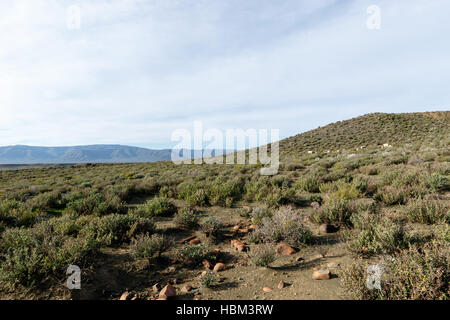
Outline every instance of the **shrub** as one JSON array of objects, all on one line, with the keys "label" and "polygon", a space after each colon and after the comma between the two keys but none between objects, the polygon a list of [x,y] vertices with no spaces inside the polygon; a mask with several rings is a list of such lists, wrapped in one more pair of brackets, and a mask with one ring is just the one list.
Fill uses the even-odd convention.
[{"label": "shrub", "polygon": [[135,214],[142,217],[162,216],[166,216],[171,214],[175,212],[176,208],[174,204],[167,198],[156,197],[137,207],[133,212]]},{"label": "shrub", "polygon": [[270,218],[264,218],[261,226],[256,232],[267,241],[272,242],[284,241],[295,247],[299,247],[309,243],[312,238],[312,232],[304,226],[301,217],[296,214],[290,207],[282,207]]},{"label": "shrub", "polygon": [[272,245],[264,244],[254,248],[250,253],[249,256],[252,263],[256,266],[265,267],[269,267],[271,263],[273,263],[276,259],[276,252]]},{"label": "shrub", "polygon": [[351,222],[350,218],[355,210],[353,203],[345,199],[328,199],[319,209],[314,211],[310,216],[311,220],[317,223],[325,223],[334,224],[338,226],[351,226]]},{"label": "shrub", "polygon": [[124,203],[120,201],[119,197],[114,197],[110,199],[106,199],[104,195],[100,193],[95,193],[84,197],[79,198],[77,197],[69,202],[68,203],[65,212],[76,216],[83,215],[88,215],[93,214],[97,216],[101,216],[113,213],[125,213],[126,207]]},{"label": "shrub", "polygon": [[77,264],[95,250],[97,249],[97,244],[89,239],[68,237],[55,233],[52,228],[48,223],[42,223],[30,229],[9,229],[4,232],[2,242],[0,248],[0,260],[2,260],[0,267],[0,280],[12,287],[18,284],[31,285],[40,281],[49,275],[65,275],[64,269],[71,264]]},{"label": "shrub", "polygon": [[435,172],[428,177],[428,183],[434,192],[437,192],[446,191],[450,190],[450,181],[447,177],[443,176],[438,173]]},{"label": "shrub", "polygon": [[273,215],[267,206],[257,206],[250,214],[250,215],[254,224],[259,225],[263,222],[264,218],[269,218]]},{"label": "shrub", "polygon": [[223,224],[220,220],[215,217],[208,217],[202,222],[201,227],[202,231],[204,232],[206,236],[216,237],[221,229],[223,228]]},{"label": "shrub", "polygon": [[199,225],[198,213],[197,213],[195,209],[186,207],[181,209],[180,209],[178,213],[175,215],[174,221],[177,227],[182,229],[191,230],[196,229]]},{"label": "shrub", "polygon": [[135,224],[135,223],[139,221],[139,217],[132,215],[122,215],[115,214],[106,216],[95,218],[80,231],[80,236],[93,240],[104,245],[118,245],[130,239],[130,231]]},{"label": "shrub", "polygon": [[183,248],[178,249],[177,255],[178,259],[184,263],[184,264],[189,266],[193,266],[193,267],[199,264],[203,259],[207,259],[210,257],[210,253],[205,245],[191,245],[187,244],[182,247]]},{"label": "shrub", "polygon": [[308,192],[315,193],[319,192],[319,187],[321,180],[320,181],[320,176],[316,174],[307,174],[305,175],[300,177],[294,184],[294,188],[302,190]]},{"label": "shrub", "polygon": [[199,282],[202,288],[210,288],[214,286],[217,282],[217,275],[213,272],[206,272],[198,277]]},{"label": "shrub", "polygon": [[352,221],[354,225],[358,230],[358,235],[349,234],[351,239],[349,243],[349,249],[352,253],[364,256],[368,256],[376,254],[390,254],[407,247],[411,243],[411,238],[405,233],[404,229],[401,225],[389,222],[387,219],[382,219],[376,215],[368,213],[352,217]]},{"label": "shrub", "polygon": [[424,200],[421,198],[409,200],[407,204],[404,209],[404,213],[407,218],[410,222],[414,222],[427,224],[431,224],[443,222],[450,223],[450,207],[442,201],[436,200]]},{"label": "shrub", "polygon": [[381,265],[384,271],[381,278],[381,290],[375,289],[369,289],[366,284],[367,278],[370,275],[367,273],[368,263],[362,260],[358,260],[348,267],[344,268],[341,275],[342,286],[356,299],[373,300],[377,299],[400,300],[447,300],[450,298],[449,293],[450,267],[449,258],[449,252],[444,245],[436,243],[430,243],[421,248],[414,246],[402,251],[391,259],[384,261]]},{"label": "shrub", "polygon": [[151,236],[147,234],[141,234],[132,240],[130,247],[132,254],[134,258],[139,259],[143,258],[150,259],[156,255],[158,259],[161,255],[161,254],[169,249],[174,242],[167,238],[162,235],[154,234]]},{"label": "shrub", "polygon": [[389,205],[404,204],[405,200],[405,190],[402,189],[389,186],[385,186],[375,194],[374,199],[380,201],[386,205],[391,206]]}]

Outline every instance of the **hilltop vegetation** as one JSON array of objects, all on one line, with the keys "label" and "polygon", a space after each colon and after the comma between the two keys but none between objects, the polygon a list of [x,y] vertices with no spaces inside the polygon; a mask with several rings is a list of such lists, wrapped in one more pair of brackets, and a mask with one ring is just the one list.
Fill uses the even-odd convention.
[{"label": "hilltop vegetation", "polygon": [[[292,278],[293,285],[273,293],[276,297],[302,298],[306,287],[298,287],[295,282],[307,273],[310,281],[310,268],[327,266],[329,253],[341,257],[340,266],[331,272],[338,277],[329,281],[342,298],[375,299],[449,299],[450,183],[450,133],[449,112],[420,114],[373,114],[330,125],[281,141],[280,174],[271,177],[259,175],[259,165],[176,165],[170,162],[131,164],[102,164],[20,170],[0,171],[0,297],[65,298],[116,298],[127,289],[132,289],[138,299],[153,298],[153,285],[169,282],[180,289],[182,285],[215,289],[186,293],[183,298],[218,298],[222,297],[252,299],[265,284],[249,278],[269,280],[274,277]],[[65,270],[70,263],[82,266],[83,278],[89,282],[79,293],[64,288]],[[366,287],[367,267],[377,262],[385,269],[380,290],[371,290]],[[205,261],[210,264],[225,263],[226,270],[200,275]],[[294,262],[277,251],[281,242],[296,252]],[[319,227],[328,224],[331,234],[319,233]],[[102,282],[102,274],[108,274],[108,282]],[[321,290],[320,284],[307,290]],[[308,259],[318,253],[320,258]],[[384,142],[393,146],[383,148]],[[320,292],[313,295],[323,297]]]}]

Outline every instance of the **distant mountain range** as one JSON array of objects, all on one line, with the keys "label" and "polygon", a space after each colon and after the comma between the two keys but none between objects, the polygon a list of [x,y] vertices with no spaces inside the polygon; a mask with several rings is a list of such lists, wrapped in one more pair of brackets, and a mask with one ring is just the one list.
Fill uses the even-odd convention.
[{"label": "distant mountain range", "polygon": [[15,146],[0,147],[0,164],[37,164],[94,163],[148,162],[163,161],[171,160],[171,149],[156,150],[120,145],[93,145],[65,147],[40,147],[20,145]]}]

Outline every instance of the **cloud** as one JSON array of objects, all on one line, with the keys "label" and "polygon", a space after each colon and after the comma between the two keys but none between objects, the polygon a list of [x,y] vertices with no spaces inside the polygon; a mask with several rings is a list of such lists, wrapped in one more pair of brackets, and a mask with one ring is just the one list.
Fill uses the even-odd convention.
[{"label": "cloud", "polygon": [[[170,136],[173,130],[191,126],[193,120],[203,120],[206,127],[227,128],[280,128],[282,138],[331,122],[370,112],[400,112],[442,110],[449,109],[450,60],[448,56],[450,44],[445,40],[450,31],[447,14],[450,4],[446,0],[376,1],[221,0],[196,0],[46,1],[5,0],[0,5],[0,144],[65,145],[100,143],[116,143],[155,147],[171,147]],[[374,3],[381,8],[381,30],[370,30],[366,28],[367,7]],[[76,31],[67,29],[68,7],[78,4],[81,14],[81,28]]]}]

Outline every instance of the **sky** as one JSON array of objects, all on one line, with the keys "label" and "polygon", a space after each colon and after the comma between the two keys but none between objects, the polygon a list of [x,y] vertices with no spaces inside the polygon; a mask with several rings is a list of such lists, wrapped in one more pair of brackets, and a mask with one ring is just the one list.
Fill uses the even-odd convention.
[{"label": "sky", "polygon": [[171,133],[178,129],[192,129],[194,121],[202,121],[204,129],[279,129],[281,139],[334,122],[373,112],[410,112],[450,110],[450,2],[446,0],[308,0],[1,0],[0,5],[0,146],[21,144],[43,146],[64,146],[94,144],[123,144],[157,149],[173,147],[177,142],[171,141]]}]

